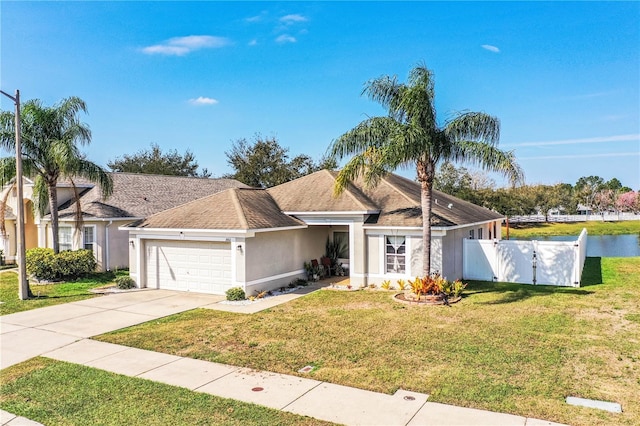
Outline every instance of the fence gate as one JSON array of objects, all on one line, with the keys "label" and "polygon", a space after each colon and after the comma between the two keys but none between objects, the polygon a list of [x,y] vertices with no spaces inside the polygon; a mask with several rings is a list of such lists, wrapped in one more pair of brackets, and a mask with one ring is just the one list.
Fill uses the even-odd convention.
[{"label": "fence gate", "polygon": [[463,243],[463,278],[472,280],[495,281],[532,284],[579,287],[586,254],[586,231],[584,229],[576,241],[529,241],[507,240],[473,240],[465,239]]}]

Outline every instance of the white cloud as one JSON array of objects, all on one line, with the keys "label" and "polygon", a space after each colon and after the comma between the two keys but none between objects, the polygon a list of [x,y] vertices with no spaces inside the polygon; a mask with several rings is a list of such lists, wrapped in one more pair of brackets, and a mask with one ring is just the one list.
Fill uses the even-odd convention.
[{"label": "white cloud", "polygon": [[595,92],[579,95],[561,97],[559,100],[583,100],[604,97],[609,96],[618,92],[614,90],[610,91]]},{"label": "white cloud", "polygon": [[197,106],[206,105],[213,105],[219,103],[219,101],[215,99],[207,97],[205,97],[199,96],[201,97],[191,99],[190,98],[188,102],[193,105],[199,105]]},{"label": "white cloud", "polygon": [[161,44],[154,45],[143,48],[142,51],[147,54],[157,54],[179,56],[183,56],[193,51],[205,48],[220,48],[230,44],[230,40],[226,38],[206,35],[191,35],[193,36],[179,37],[174,37]]},{"label": "white cloud", "polygon": [[281,23],[287,24],[291,24],[301,22],[305,22],[309,19],[299,14],[291,14],[283,16],[279,19]]},{"label": "white cloud", "polygon": [[258,15],[250,17],[249,17],[244,20],[247,22],[252,23],[259,22],[263,19],[263,15]]},{"label": "white cloud", "polygon": [[518,160],[537,160],[560,159],[590,158],[611,157],[621,157],[636,156],[640,156],[640,152],[636,151],[631,152],[610,153],[592,154],[579,154],[559,155],[545,156],[523,157],[518,157]]},{"label": "white cloud", "polygon": [[628,134],[624,135],[620,135],[588,138],[576,139],[570,139],[553,141],[531,142],[526,142],[514,144],[506,144],[500,146],[530,147],[541,146],[566,145],[578,144],[597,143],[622,142],[636,141],[640,140],[640,134]]},{"label": "white cloud", "polygon": [[287,34],[285,34],[278,36],[275,40],[276,42],[281,43],[294,43],[298,40],[296,38],[292,36]]},{"label": "white cloud", "polygon": [[480,46],[486,50],[496,53],[500,53],[500,49],[497,47],[492,45],[484,44]]},{"label": "white cloud", "polygon": [[248,42],[249,47],[250,46],[254,46],[258,45],[258,43],[257,39],[253,39]]}]

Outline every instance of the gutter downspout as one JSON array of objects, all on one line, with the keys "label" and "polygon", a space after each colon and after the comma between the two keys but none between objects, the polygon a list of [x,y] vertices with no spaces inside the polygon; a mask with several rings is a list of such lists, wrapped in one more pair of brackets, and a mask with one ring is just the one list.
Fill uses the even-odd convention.
[{"label": "gutter downspout", "polygon": [[105,259],[106,257],[106,266],[105,271],[110,271],[109,241],[109,228],[112,224],[113,222],[111,219],[108,224],[105,227],[105,240],[106,240],[105,244],[106,254]]}]

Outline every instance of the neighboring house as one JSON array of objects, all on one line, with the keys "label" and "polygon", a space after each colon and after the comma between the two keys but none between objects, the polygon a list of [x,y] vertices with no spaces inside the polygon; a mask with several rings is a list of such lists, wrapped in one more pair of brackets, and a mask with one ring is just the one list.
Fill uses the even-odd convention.
[{"label": "neighboring house", "polygon": [[589,207],[582,204],[578,204],[577,209],[577,214],[580,215],[588,215],[593,214],[593,210]]},{"label": "neighboring house", "polygon": [[[75,191],[69,182],[60,182],[57,187],[59,207],[59,236],[60,250],[85,248],[93,250],[100,270],[129,267],[128,231],[118,230],[119,227],[162,211],[227,189],[247,186],[237,181],[230,179],[214,179],[123,173],[110,173],[113,180],[113,194],[104,201],[101,197],[100,189],[94,184],[81,179],[74,180],[81,204],[82,220],[79,232],[76,221]],[[42,247],[52,247],[50,214],[41,217],[34,211],[32,202],[33,182],[24,178],[25,232],[25,248]],[[0,241],[0,249],[4,250],[7,261],[15,261],[16,245],[16,215],[17,202],[15,189],[5,188],[2,195],[8,190],[12,191],[7,200],[7,210],[5,218],[6,239]]]},{"label": "neighboring house", "polygon": [[[422,221],[420,203],[420,184],[396,175],[388,175],[375,189],[367,190],[360,184],[352,184],[338,197],[332,196],[337,172],[323,170],[269,189],[233,188],[158,213],[120,228],[129,231],[130,274],[140,287],[159,288],[221,294],[231,287],[241,286],[249,296],[259,291],[278,288],[305,274],[303,263],[324,255],[327,238],[342,240],[348,244],[348,257],[342,260],[348,268],[352,285],[357,286],[380,282],[385,279],[411,278],[422,274]],[[462,245],[465,238],[500,239],[500,225],[504,216],[454,197],[434,190],[433,194],[432,241],[432,271],[437,271],[450,280],[462,277]]]}]

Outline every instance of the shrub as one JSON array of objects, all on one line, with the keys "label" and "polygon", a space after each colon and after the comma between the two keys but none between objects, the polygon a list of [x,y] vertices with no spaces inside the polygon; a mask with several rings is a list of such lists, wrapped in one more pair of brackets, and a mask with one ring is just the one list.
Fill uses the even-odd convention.
[{"label": "shrub", "polygon": [[57,256],[57,265],[59,277],[61,279],[76,278],[94,272],[97,266],[95,258],[92,250],[81,249],[74,251],[66,251],[60,252]]},{"label": "shrub", "polygon": [[120,289],[126,290],[127,289],[131,289],[136,287],[136,284],[134,280],[129,276],[120,276],[115,279],[116,286]]},{"label": "shrub", "polygon": [[230,301],[236,301],[245,300],[246,296],[244,290],[240,287],[235,287],[228,289],[226,292],[226,299]]},{"label": "shrub", "polygon": [[91,250],[64,251],[54,255],[53,250],[48,248],[35,248],[26,251],[26,256],[25,260],[27,272],[38,280],[42,280],[51,281],[73,279],[94,272],[96,268],[96,262]]},{"label": "shrub", "polygon": [[391,286],[391,281],[389,280],[383,280],[381,284],[381,288],[385,290],[389,290]]},{"label": "shrub", "polygon": [[46,280],[51,281],[57,279],[57,272],[56,259],[53,250],[48,248],[32,248],[34,249],[27,250],[25,260],[27,273],[39,280]]}]

